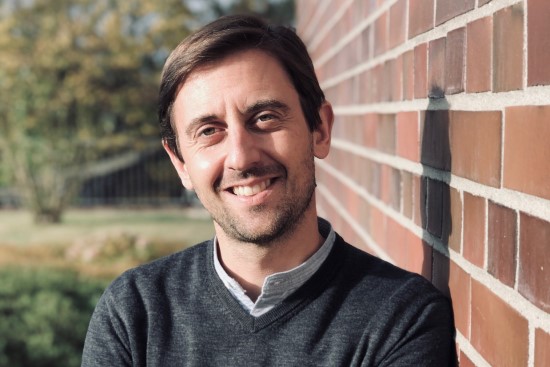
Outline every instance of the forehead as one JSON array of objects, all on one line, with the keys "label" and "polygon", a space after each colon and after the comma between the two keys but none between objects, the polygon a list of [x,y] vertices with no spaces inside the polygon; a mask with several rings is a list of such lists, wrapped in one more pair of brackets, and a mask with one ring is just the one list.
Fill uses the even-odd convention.
[{"label": "forehead", "polygon": [[246,50],[231,54],[221,59],[198,67],[190,73],[176,94],[175,105],[187,105],[202,102],[210,104],[218,98],[239,97],[249,99],[260,98],[264,95],[287,97],[297,97],[297,93],[289,76],[279,61],[268,53],[260,50]]}]

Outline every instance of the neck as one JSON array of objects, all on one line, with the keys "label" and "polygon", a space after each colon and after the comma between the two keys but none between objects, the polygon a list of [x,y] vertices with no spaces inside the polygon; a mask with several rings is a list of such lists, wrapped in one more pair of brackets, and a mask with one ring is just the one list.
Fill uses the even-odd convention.
[{"label": "neck", "polygon": [[260,294],[265,278],[272,274],[289,270],[303,263],[320,248],[324,240],[319,232],[316,214],[305,218],[291,235],[285,237],[282,241],[262,246],[250,243],[243,243],[230,238],[216,225],[216,231],[218,243],[219,259],[226,272],[237,281],[246,291],[248,295],[254,302]]}]

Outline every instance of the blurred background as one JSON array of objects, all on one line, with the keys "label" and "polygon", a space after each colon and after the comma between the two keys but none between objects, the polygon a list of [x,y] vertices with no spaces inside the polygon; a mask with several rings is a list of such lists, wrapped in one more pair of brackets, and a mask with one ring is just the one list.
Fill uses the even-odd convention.
[{"label": "blurred background", "polygon": [[160,72],[168,53],[190,32],[223,14],[253,12],[279,23],[294,24],[294,2],[290,0],[0,0],[0,366],[79,366],[84,337],[93,308],[106,285],[124,270],[192,245],[214,235],[211,221],[192,193],[184,191],[161,146],[156,119],[156,103]]}]

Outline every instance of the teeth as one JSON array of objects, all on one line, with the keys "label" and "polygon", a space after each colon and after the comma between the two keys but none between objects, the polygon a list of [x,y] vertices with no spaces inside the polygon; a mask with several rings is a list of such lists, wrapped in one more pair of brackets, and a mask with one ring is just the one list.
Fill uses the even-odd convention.
[{"label": "teeth", "polygon": [[259,193],[263,191],[269,186],[270,182],[270,180],[268,180],[263,182],[256,185],[250,186],[237,186],[233,188],[233,191],[235,195],[240,196],[251,196]]}]

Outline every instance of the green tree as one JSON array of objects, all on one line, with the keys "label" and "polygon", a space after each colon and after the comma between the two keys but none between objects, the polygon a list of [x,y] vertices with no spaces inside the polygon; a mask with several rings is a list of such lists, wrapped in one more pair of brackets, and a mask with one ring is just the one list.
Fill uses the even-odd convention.
[{"label": "green tree", "polygon": [[188,0],[189,5],[200,16],[199,21],[202,23],[209,21],[226,14],[245,13],[253,13],[258,14],[271,21],[278,24],[290,25],[294,23],[295,9],[294,0]]},{"label": "green tree", "polygon": [[85,178],[91,162],[98,159],[107,160],[127,152],[147,149],[153,139],[158,146],[155,109],[157,94],[159,73],[167,53],[188,33],[190,17],[187,7],[181,0],[128,0],[122,1],[100,0],[33,0],[22,2],[0,0],[0,130],[0,155],[4,170],[21,193],[27,206],[32,209],[38,221],[57,222]]},{"label": "green tree", "polygon": [[170,50],[194,28],[223,14],[253,11],[280,23],[292,23],[293,15],[293,0],[126,0],[122,1],[104,0],[0,0],[0,140],[0,183],[11,182],[19,191],[27,207],[32,210],[38,222],[60,222],[63,211],[71,201],[85,179],[110,163],[115,164],[123,157],[158,146],[156,115],[156,100],[160,70]]}]

